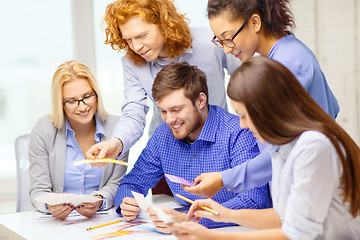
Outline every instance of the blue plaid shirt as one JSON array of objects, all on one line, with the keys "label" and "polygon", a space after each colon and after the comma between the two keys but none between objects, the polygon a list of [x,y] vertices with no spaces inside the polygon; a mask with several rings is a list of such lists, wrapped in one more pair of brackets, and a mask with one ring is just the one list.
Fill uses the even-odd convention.
[{"label": "blue plaid shirt", "polygon": [[[142,152],[133,168],[121,181],[117,192],[115,198],[114,204],[119,215],[121,215],[119,207],[124,197],[132,197],[131,190],[147,195],[149,189],[154,187],[159,180],[163,177],[165,173],[179,176],[190,181],[202,173],[207,172],[219,172],[231,168],[257,156],[259,152],[256,140],[248,129],[242,130],[239,126],[239,118],[219,107],[210,105],[208,116],[200,134],[194,143],[190,144],[185,140],[179,140],[174,137],[169,127],[164,123],[159,126],[148,142],[146,147]],[[237,194],[223,189],[216,194],[212,199],[217,202],[228,208],[235,209],[250,208],[255,209],[266,208],[268,203],[268,193],[265,185],[243,193]],[[174,195],[179,194],[193,200],[202,198],[187,192],[181,188],[180,184],[171,182],[166,179],[169,186]],[[229,224],[214,222],[208,219],[202,219],[200,223],[209,228],[228,226],[234,224]],[[190,204],[176,197],[176,200],[182,205],[189,206]]]}]

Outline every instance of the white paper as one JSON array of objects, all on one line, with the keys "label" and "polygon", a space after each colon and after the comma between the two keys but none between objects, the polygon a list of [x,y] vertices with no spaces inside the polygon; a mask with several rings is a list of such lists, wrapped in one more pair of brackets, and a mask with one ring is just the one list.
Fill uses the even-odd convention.
[{"label": "white paper", "polygon": [[166,213],[159,207],[155,206],[151,206],[155,211],[158,218],[165,223],[173,223],[174,221],[171,217],[171,216]]},{"label": "white paper", "polygon": [[93,203],[99,201],[103,200],[102,199],[89,195],[72,194],[60,193],[44,193],[36,198],[35,200],[40,202],[45,203],[52,205],[55,205],[69,203],[76,207],[84,203]]},{"label": "white paper", "polygon": [[131,192],[133,195],[139,206],[142,210],[147,211],[148,207],[149,209],[149,204],[146,200],[143,194],[132,191]]}]

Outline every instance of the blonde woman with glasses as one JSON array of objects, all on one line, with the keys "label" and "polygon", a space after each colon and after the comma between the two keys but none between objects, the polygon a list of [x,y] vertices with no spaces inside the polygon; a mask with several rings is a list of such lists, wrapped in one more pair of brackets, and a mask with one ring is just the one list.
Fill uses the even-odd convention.
[{"label": "blonde woman with glasses", "polygon": [[[98,86],[93,73],[86,64],[73,60],[62,64],[57,68],[52,81],[52,113],[39,119],[32,130],[29,145],[29,158],[30,164],[29,171],[31,183],[30,190],[31,202],[36,209],[43,212],[50,212],[55,218],[63,220],[74,210],[80,214],[87,217],[93,216],[100,209],[106,209],[113,206],[113,199],[121,179],[127,170],[123,165],[108,164],[105,168],[94,168],[89,164],[75,166],[73,162],[85,159],[85,152],[94,144],[110,139],[114,128],[119,120],[119,116],[109,115],[105,112]],[[74,206],[69,203],[54,205],[45,204],[35,199],[45,193],[69,193],[96,196],[102,200],[95,203],[86,203],[79,206]],[[127,162],[127,153],[120,159]]]}]

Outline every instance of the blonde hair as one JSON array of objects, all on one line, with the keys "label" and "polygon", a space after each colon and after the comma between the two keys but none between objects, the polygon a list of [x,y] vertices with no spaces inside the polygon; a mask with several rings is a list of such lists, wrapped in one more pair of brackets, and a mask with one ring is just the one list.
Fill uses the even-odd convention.
[{"label": "blonde hair", "polygon": [[177,12],[177,10],[172,1],[168,0],[117,0],[107,6],[105,15],[101,23],[106,23],[107,26],[105,30],[106,36],[105,44],[111,44],[112,49],[120,51],[124,50],[127,56],[136,64],[144,63],[145,61],[142,57],[134,52],[123,38],[118,24],[123,24],[131,18],[135,16],[140,16],[147,22],[158,26],[164,38],[164,47],[169,55],[168,57],[171,58],[182,54],[186,49],[191,47],[192,38],[191,36],[190,29],[187,22],[188,20],[184,15]]},{"label": "blonde hair", "polygon": [[103,104],[101,95],[99,91],[98,85],[93,73],[89,67],[83,63],[75,60],[71,60],[63,63],[57,69],[54,74],[52,81],[51,93],[52,95],[52,111],[49,116],[54,126],[59,129],[64,125],[65,121],[65,115],[63,107],[63,85],[68,82],[72,81],[76,79],[86,79],[89,83],[92,88],[98,96],[97,101],[97,114],[101,121],[106,120],[108,115],[105,110]]}]

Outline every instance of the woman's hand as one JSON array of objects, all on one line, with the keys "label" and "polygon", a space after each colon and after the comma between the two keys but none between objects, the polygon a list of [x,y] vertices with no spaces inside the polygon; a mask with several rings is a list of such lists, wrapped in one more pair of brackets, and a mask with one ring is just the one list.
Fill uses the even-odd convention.
[{"label": "woman's hand", "polygon": [[[200,200],[196,200],[191,206],[188,212],[187,216],[189,219],[193,219],[194,217],[201,218],[207,218],[217,222],[229,222],[230,214],[232,210],[224,207],[218,203],[210,199],[202,199]],[[205,210],[201,208],[201,206],[205,206],[219,213],[219,215],[216,215]]]},{"label": "woman's hand", "polygon": [[[147,211],[149,214],[150,219],[153,221],[156,230],[163,233],[169,233],[171,232],[168,227],[166,223],[165,223],[161,220],[158,217],[155,210],[153,208],[149,208]],[[186,213],[180,212],[177,211],[171,208],[165,207],[158,207],[160,208],[167,214],[171,216],[172,219],[176,222],[180,222],[185,221],[187,220],[186,215]]]},{"label": "woman's hand", "polygon": [[184,221],[186,222],[178,223],[168,224],[168,227],[171,232],[180,240],[206,240],[213,239],[213,236],[214,232],[199,224],[191,221]]},{"label": "woman's hand", "polygon": [[102,205],[103,201],[102,202],[103,197],[100,195],[96,195],[96,197],[101,199],[101,201],[97,201],[92,203],[84,203],[74,208],[80,214],[86,217],[90,217],[96,214],[96,213]]},{"label": "woman's hand", "polygon": [[224,186],[220,172],[211,172],[209,173],[203,173],[197,177],[195,178],[194,183],[195,185],[191,187],[183,185],[181,185],[185,191],[196,195],[210,198],[216,195]]},{"label": "woman's hand", "polygon": [[48,210],[51,214],[51,215],[57,219],[63,220],[66,219],[69,214],[74,210],[74,206],[69,203],[64,203],[66,204],[62,204],[54,205],[46,204],[46,206]]}]

